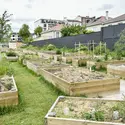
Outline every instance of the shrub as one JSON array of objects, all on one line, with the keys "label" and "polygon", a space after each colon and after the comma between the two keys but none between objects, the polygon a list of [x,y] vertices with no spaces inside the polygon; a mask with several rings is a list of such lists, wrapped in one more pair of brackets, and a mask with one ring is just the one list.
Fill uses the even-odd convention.
[{"label": "shrub", "polygon": [[92,118],[92,114],[88,113],[84,113],[83,116],[86,120],[90,120]]},{"label": "shrub", "polygon": [[56,50],[56,54],[62,54],[61,50],[57,49],[59,50]]},{"label": "shrub", "polygon": [[98,121],[104,121],[104,112],[100,111],[96,111],[95,114],[95,119]]},{"label": "shrub", "polygon": [[56,46],[51,44],[50,43],[47,47],[47,50],[51,50],[49,51],[54,50],[56,49]]},{"label": "shrub", "polygon": [[10,51],[11,52],[7,52],[6,55],[9,56],[14,56],[18,55],[14,52]]},{"label": "shrub", "polygon": [[14,70],[8,62],[5,62],[4,60],[0,62],[0,75],[7,75],[12,76],[10,75],[14,74]]}]

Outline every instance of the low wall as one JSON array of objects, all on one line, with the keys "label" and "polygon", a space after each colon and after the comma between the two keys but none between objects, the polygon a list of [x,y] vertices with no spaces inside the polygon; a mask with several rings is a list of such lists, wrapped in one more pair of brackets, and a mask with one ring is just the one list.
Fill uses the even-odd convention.
[{"label": "low wall", "polygon": [[9,61],[17,61],[18,60],[18,56],[13,57],[15,56],[10,57],[12,56],[5,56],[5,58]]},{"label": "low wall", "polygon": [[[82,95],[86,94],[88,95],[93,93],[98,95],[104,92],[114,90],[120,90],[120,79],[118,78],[101,79],[99,80],[93,80],[85,82],[77,83],[71,83],[63,79],[56,76],[50,72],[45,69],[41,69],[41,73],[40,73],[44,78],[50,82],[59,89],[69,95]],[[51,68],[50,70],[52,70]]]},{"label": "low wall", "polygon": [[62,62],[67,63],[68,63],[72,62],[72,58],[74,57],[70,56],[72,57],[68,56],[70,57],[66,56],[68,57],[62,57]]},{"label": "low wall", "polygon": [[105,68],[107,68],[107,65],[110,64],[121,64],[125,63],[125,60],[113,60],[111,61],[99,62],[91,61],[87,61],[87,66],[88,68],[93,66],[94,65],[97,67],[95,68],[99,68],[101,66]]},{"label": "low wall", "polygon": [[88,59],[72,59],[72,65],[75,66],[82,66],[84,64],[88,65],[87,64]]},{"label": "low wall", "polygon": [[23,49],[23,53],[26,54],[31,54],[36,55],[38,53],[36,52],[31,50],[27,50]]},{"label": "low wall", "polygon": [[118,75],[122,77],[125,77],[125,70],[121,70],[116,67],[118,66],[112,65],[107,65],[107,73],[113,74],[114,75]]},{"label": "low wall", "polygon": [[93,121],[89,120],[85,120],[74,118],[75,119],[71,118],[60,118],[52,116],[52,112],[53,110],[61,99],[64,98],[71,98],[69,99],[77,98],[78,102],[80,100],[91,100],[96,101],[101,100],[110,102],[108,101],[114,101],[118,102],[119,101],[123,101],[121,100],[104,99],[95,99],[97,98],[93,99],[90,98],[86,99],[88,98],[74,97],[65,97],[61,96],[57,98],[57,99],[50,109],[45,117],[45,122],[46,124],[44,125],[125,125],[121,123],[105,122]]},{"label": "low wall", "polygon": [[12,91],[0,92],[0,106],[6,106],[17,105],[18,103],[18,89],[17,89],[15,81],[13,77],[12,78],[14,84],[15,90],[16,91]]}]

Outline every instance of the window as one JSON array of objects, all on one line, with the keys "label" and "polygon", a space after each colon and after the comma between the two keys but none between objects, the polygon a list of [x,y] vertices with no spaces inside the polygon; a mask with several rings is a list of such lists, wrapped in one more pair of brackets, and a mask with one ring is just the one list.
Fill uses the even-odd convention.
[{"label": "window", "polygon": [[44,24],[44,28],[45,27],[48,25]]},{"label": "window", "polygon": [[59,32],[56,32],[56,38],[59,38]]},{"label": "window", "polygon": [[15,35],[12,36],[15,37]]},{"label": "window", "polygon": [[15,40],[15,38],[12,39]]}]

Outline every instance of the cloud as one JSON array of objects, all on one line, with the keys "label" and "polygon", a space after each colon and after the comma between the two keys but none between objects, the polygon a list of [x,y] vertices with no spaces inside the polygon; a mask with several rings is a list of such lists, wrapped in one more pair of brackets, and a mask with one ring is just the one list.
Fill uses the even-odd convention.
[{"label": "cloud", "polygon": [[35,0],[28,0],[29,3],[33,2]]},{"label": "cloud", "polygon": [[26,4],[25,7],[29,9],[33,8],[32,7],[32,5],[30,4]]},{"label": "cloud", "polygon": [[31,18],[25,19],[27,18],[16,18],[11,20],[12,23],[11,27],[12,25],[12,29],[14,32],[18,32],[20,28],[21,28],[23,24],[25,24],[29,25],[31,33],[32,31],[33,33],[34,27],[34,23],[35,19]]},{"label": "cloud", "polygon": [[115,7],[114,6],[113,4],[103,4],[100,8],[96,9],[100,11],[109,10]]}]

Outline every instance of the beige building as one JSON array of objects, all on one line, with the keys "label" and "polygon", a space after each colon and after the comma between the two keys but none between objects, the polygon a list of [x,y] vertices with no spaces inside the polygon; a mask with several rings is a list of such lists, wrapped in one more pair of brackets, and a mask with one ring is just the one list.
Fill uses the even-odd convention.
[{"label": "beige building", "polygon": [[65,26],[62,24],[57,24],[57,25],[53,27],[49,30],[48,31],[44,31],[41,35],[41,37],[35,39],[35,41],[40,40],[50,39],[57,38],[61,37],[61,31],[60,33],[61,29]]}]

